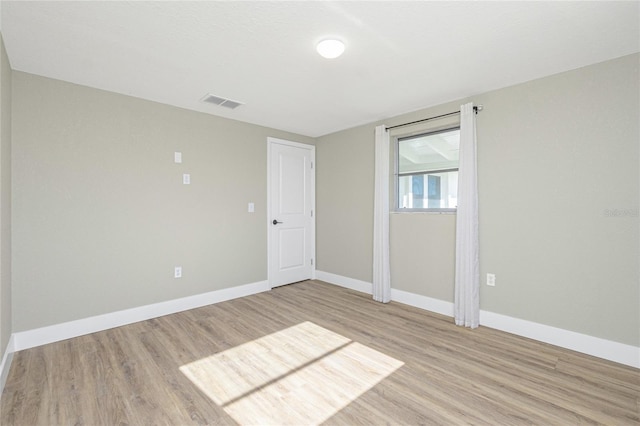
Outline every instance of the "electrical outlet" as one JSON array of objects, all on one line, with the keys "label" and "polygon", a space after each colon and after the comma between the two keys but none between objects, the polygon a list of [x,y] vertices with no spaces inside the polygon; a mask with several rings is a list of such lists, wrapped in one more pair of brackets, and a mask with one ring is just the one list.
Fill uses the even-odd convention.
[{"label": "electrical outlet", "polygon": [[177,163],[182,163],[182,153],[180,152],[174,152],[174,162]]},{"label": "electrical outlet", "polygon": [[495,286],[496,284],[496,278],[495,274],[487,273],[486,278],[486,284],[489,286]]},{"label": "electrical outlet", "polygon": [[176,266],[174,269],[174,278],[181,278],[182,276],[182,267],[180,266]]}]

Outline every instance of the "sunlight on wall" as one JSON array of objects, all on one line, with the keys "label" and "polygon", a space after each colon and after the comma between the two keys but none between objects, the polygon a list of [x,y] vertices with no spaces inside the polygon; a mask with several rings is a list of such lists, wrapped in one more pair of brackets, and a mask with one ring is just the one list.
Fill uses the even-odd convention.
[{"label": "sunlight on wall", "polygon": [[305,322],[197,361],[181,366],[180,371],[240,424],[318,424],[326,420],[401,367],[404,363],[314,324],[310,322]]}]

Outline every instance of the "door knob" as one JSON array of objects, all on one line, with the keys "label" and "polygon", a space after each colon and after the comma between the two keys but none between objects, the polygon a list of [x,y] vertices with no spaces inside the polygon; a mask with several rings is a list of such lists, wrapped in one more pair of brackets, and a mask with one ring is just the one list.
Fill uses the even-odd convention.
[{"label": "door knob", "polygon": [[272,225],[280,224],[284,222],[277,221],[275,218],[272,223],[274,224]]}]

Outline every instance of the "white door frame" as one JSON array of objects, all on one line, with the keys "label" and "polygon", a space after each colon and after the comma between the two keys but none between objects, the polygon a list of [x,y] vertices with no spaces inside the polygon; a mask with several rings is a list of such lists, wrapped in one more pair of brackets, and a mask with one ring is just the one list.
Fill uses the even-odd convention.
[{"label": "white door frame", "polygon": [[311,203],[312,215],[310,235],[311,239],[311,255],[313,260],[313,264],[311,270],[311,279],[315,279],[316,275],[316,245],[315,236],[316,220],[315,197],[316,186],[315,181],[315,146],[313,145],[290,141],[267,136],[267,223],[267,257],[268,275],[269,287],[273,288],[271,280],[271,262],[273,254],[271,248],[271,227],[273,227],[272,221],[275,219],[271,217],[271,202],[272,198],[271,189],[271,164],[272,146],[275,144],[285,145],[309,150],[312,164],[311,173]]}]

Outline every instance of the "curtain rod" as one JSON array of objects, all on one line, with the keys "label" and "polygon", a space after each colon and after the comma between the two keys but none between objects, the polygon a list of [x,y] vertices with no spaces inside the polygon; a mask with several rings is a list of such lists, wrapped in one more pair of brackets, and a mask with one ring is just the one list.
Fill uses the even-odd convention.
[{"label": "curtain rod", "polygon": [[[402,127],[418,123],[432,120],[449,116],[460,114],[460,110],[436,116],[410,122],[397,125],[388,127],[384,127],[387,131],[395,128]],[[473,109],[476,114],[483,109],[483,105],[473,106]]]}]

